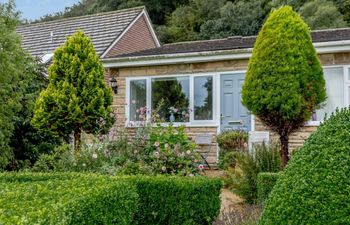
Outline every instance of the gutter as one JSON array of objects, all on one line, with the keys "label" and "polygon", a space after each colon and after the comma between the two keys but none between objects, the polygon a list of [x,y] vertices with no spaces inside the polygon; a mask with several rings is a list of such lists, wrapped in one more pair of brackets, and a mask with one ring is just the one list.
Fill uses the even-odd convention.
[{"label": "gutter", "polygon": [[[158,55],[154,55],[131,57],[115,58],[101,59],[102,64],[106,68],[115,68],[132,67],[151,66],[158,65],[181,64],[207,62],[228,60],[239,59],[249,59],[251,56],[253,48],[247,48],[243,49],[226,50],[212,51],[200,52],[184,53],[174,54]],[[336,53],[343,52],[350,52],[350,40],[341,40],[343,41],[319,42],[314,44],[315,49],[318,54]]]}]

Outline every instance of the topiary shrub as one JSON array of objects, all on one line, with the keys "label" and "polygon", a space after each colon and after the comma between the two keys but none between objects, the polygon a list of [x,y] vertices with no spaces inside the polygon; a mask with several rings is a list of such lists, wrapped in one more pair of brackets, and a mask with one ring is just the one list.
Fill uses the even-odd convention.
[{"label": "topiary shrub", "polygon": [[212,224],[215,219],[218,215],[220,210],[220,195],[222,184],[220,180],[216,179],[211,179],[203,177],[181,177],[169,176],[141,177],[140,176],[132,178],[136,185],[139,198],[139,209],[136,214],[134,224],[145,225],[161,225],[165,224],[178,225],[207,225]]},{"label": "topiary shrub", "polygon": [[267,201],[261,220],[261,224],[265,225],[292,224],[350,224],[350,136],[350,109],[348,108],[336,112],[318,128],[318,130],[307,139],[303,147],[295,153],[285,170],[280,176]]},{"label": "topiary shrub", "polygon": [[268,197],[277,180],[279,173],[274,173],[262,172],[264,173],[259,173],[257,176],[257,194],[258,202],[260,203],[264,203],[264,202]]},{"label": "topiary shrub", "polygon": [[250,58],[246,77],[242,92],[242,103],[268,127],[279,135],[281,144],[282,163],[286,165],[289,159],[289,153],[288,146],[290,134],[297,129],[302,126],[310,119],[313,112],[320,107],[322,102],[326,100],[325,82],[322,68],[311,39],[309,27],[303,21],[299,15],[288,6],[284,6],[276,10],[272,11],[263,26],[256,40],[251,58]]},{"label": "topiary shrub", "polygon": [[19,224],[85,224],[114,224],[127,225],[132,224],[132,218],[138,208],[138,198],[135,186],[131,183],[126,181],[113,179],[109,177],[90,174],[86,175],[76,173],[50,174],[25,174],[8,173],[4,174],[0,174],[0,224],[6,225]]}]

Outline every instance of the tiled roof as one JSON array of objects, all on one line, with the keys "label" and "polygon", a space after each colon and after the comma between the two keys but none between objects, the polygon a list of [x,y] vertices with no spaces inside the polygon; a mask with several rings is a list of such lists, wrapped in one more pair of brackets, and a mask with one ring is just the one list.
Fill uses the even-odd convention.
[{"label": "tiled roof", "polygon": [[[22,36],[22,47],[34,56],[41,57],[45,54],[54,52],[53,51],[65,42],[67,36],[71,35],[78,30],[84,31],[91,39],[98,54],[101,55],[122,33],[134,20],[142,11],[145,7],[139,7],[128,9],[115,11],[79,17],[72,18],[53,21],[19,26],[16,32]],[[51,39],[51,31],[53,35]]]},{"label": "tiled roof", "polygon": [[[230,37],[225,39],[208,40],[202,41],[182,42],[170,44],[167,44],[161,47],[146,50],[127,54],[115,56],[111,56],[108,58],[140,57],[145,56],[167,55],[174,54],[182,54],[200,52],[220,51],[225,50],[230,50],[252,48],[256,40],[256,36],[251,36],[245,37],[238,36],[234,37]],[[350,40],[350,28],[343,28],[341,29],[335,29],[312,31],[311,33],[312,39],[314,43],[321,42],[337,41],[346,40]]]}]

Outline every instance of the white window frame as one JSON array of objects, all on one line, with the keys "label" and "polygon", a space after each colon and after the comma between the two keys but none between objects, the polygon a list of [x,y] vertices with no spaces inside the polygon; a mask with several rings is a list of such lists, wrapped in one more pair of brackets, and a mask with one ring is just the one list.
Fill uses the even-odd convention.
[{"label": "white window frame", "polygon": [[[344,84],[343,82],[344,94],[344,98],[343,105],[340,107],[346,107],[350,105],[349,92],[350,83],[349,74],[350,65],[331,65],[327,66],[322,66],[322,69],[333,68],[343,68],[343,78]],[[311,120],[305,123],[306,126],[318,126],[320,125],[322,121],[311,121]]]},{"label": "white window frame", "polygon": [[[146,100],[147,104],[146,106],[149,110],[147,113],[147,121],[151,121],[152,108],[151,110],[152,98],[152,79],[157,78],[189,77],[189,106],[192,110],[190,114],[189,122],[175,122],[173,126],[178,126],[183,125],[191,127],[219,127],[220,123],[218,116],[217,116],[220,110],[220,94],[218,94],[220,82],[220,73],[214,72],[205,72],[207,73],[175,74],[159,75],[153,76],[149,76],[127,77],[126,80],[126,95],[125,95],[127,107],[125,107],[125,127],[135,127],[143,125],[143,123],[139,121],[131,121],[129,117],[130,117],[130,82],[134,80],[146,80],[146,93],[147,95]],[[212,108],[213,112],[213,120],[194,120],[194,77],[204,77],[206,76],[211,76],[213,83],[213,104]],[[161,124],[166,126],[168,123]]]}]

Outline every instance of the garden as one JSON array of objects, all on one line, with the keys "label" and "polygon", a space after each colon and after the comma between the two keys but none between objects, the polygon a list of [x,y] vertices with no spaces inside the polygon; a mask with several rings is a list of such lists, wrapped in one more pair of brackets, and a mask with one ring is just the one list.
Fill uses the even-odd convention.
[{"label": "garden", "polygon": [[[326,97],[322,68],[311,40],[309,29],[300,16],[287,6],[272,11],[258,36],[248,68],[246,80],[242,92],[242,102],[254,115],[279,136],[279,141],[256,144],[249,149],[249,134],[240,130],[223,131],[215,137],[220,148],[218,172],[208,171],[195,143],[185,131],[185,126],[175,126],[174,108],[167,112],[167,102],[160,102],[152,113],[150,121],[144,120],[134,128],[135,132],[131,137],[126,127],[113,126],[116,119],[112,108],[113,97],[112,89],[104,83],[104,70],[89,38],[81,30],[67,38],[67,42],[56,50],[51,64],[48,68],[29,56],[20,46],[20,38],[16,35],[15,28],[18,22],[17,14],[10,3],[0,5],[0,29],[4,31],[0,35],[0,86],[0,150],[0,224],[170,224],[174,225],[276,224],[350,224],[350,210],[350,109],[342,109],[329,116],[307,140],[301,148],[291,154],[288,143],[289,135],[308,121],[314,110],[320,108]],[[236,198],[237,204],[230,208],[223,208],[226,194]],[[158,84],[169,85],[176,89],[177,81],[163,81]],[[146,118],[147,109],[137,111],[137,118]]]}]

